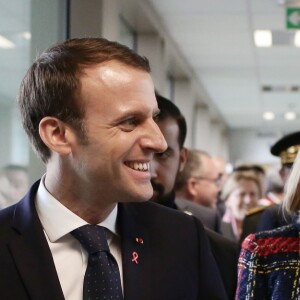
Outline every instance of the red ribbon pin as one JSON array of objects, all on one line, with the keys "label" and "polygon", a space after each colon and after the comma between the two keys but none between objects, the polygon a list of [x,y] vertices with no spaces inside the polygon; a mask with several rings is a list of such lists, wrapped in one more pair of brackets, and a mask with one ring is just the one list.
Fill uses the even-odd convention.
[{"label": "red ribbon pin", "polygon": [[136,263],[137,265],[138,263],[138,253],[134,251],[132,254],[132,262]]}]

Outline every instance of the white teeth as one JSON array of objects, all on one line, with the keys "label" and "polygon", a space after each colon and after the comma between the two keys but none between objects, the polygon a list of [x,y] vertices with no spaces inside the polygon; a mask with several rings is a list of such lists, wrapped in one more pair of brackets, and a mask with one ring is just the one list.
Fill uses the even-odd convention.
[{"label": "white teeth", "polygon": [[127,163],[127,165],[131,168],[135,170],[144,171],[149,171],[150,169],[150,163],[144,163],[130,162],[132,163]]}]

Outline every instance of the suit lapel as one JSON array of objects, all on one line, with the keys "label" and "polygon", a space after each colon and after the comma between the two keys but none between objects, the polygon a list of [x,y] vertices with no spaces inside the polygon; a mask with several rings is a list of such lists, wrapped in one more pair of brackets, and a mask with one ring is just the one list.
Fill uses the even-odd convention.
[{"label": "suit lapel", "polygon": [[51,299],[62,300],[64,299],[50,249],[49,248],[40,222],[34,205],[34,199],[39,183],[39,182],[34,184],[29,193],[22,201],[17,204],[14,215],[12,227],[18,234],[10,241],[8,246],[27,291],[29,295],[30,299]]},{"label": "suit lapel", "polygon": [[151,299],[151,290],[149,286],[150,266],[150,258],[149,247],[150,241],[143,225],[142,217],[135,212],[135,204],[119,204],[118,221],[118,225],[120,230],[121,238],[122,257],[123,267],[124,300],[138,300],[142,299],[144,300]]}]

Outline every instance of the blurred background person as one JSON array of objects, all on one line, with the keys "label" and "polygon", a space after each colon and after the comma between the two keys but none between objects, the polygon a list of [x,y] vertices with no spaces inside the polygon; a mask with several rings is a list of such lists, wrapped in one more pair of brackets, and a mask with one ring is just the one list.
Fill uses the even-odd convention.
[{"label": "blurred background person", "polygon": [[[264,231],[249,235],[243,242],[238,265],[238,285],[236,295],[236,299],[265,299],[296,300],[300,299],[300,283],[299,279],[300,251],[300,218],[298,217],[289,224],[272,230]],[[283,209],[288,212],[299,216],[300,210],[300,154],[298,153],[295,163],[286,186],[286,192],[283,202]]]},{"label": "blurred background person", "polygon": [[[283,210],[279,200],[284,196],[281,193],[281,182],[282,182],[283,187],[286,182],[291,171],[295,159],[300,148],[300,131],[297,131],[284,136],[274,143],[270,149],[271,154],[280,158],[281,165],[278,173],[281,179],[275,184],[273,184],[273,191],[270,192],[274,195],[277,195],[277,201],[273,196],[273,204],[269,201],[270,205],[262,206],[248,213],[243,224],[243,234],[241,237],[241,241],[251,233],[272,229],[289,224],[295,216]],[[269,184],[272,185],[272,180],[277,177],[274,174],[274,178],[270,177],[269,180],[270,180]],[[269,197],[267,193],[265,197]],[[277,192],[274,191],[275,187]]]},{"label": "blurred background person", "polygon": [[[272,146],[270,150],[273,155],[280,157],[281,165],[279,172],[281,178],[284,185],[286,183],[289,177],[291,170],[300,148],[300,131],[297,131],[284,136],[280,139]],[[269,230],[286,225],[292,222],[293,218],[297,217],[294,213],[290,213],[284,210],[279,202],[267,208],[262,212],[260,217],[257,222],[257,230],[253,232]]]},{"label": "blurred background person", "polygon": [[29,187],[29,178],[27,168],[24,166],[12,164],[3,167],[0,176],[0,209],[2,209],[16,203],[18,201],[26,194]]},{"label": "blurred background person", "polygon": [[268,211],[268,215],[270,206],[272,213],[274,209],[277,213],[277,207],[282,202],[284,189],[284,184],[280,175],[277,167],[269,169],[266,173],[267,187],[265,196],[258,201],[258,206],[248,211],[244,220],[243,225],[242,234],[240,238],[240,243],[251,233],[255,233],[261,229],[258,228],[260,221],[263,221],[262,217],[265,211]]},{"label": "blurred background person", "polygon": [[225,184],[221,193],[221,197],[225,202],[226,210],[224,215],[222,219],[222,226],[221,228],[224,236],[234,241],[239,242],[242,232],[242,227],[245,216],[248,211],[253,208],[257,206],[258,200],[261,198],[262,194],[260,182],[253,172],[246,171],[244,172],[241,171],[237,172],[233,172],[228,179]]},{"label": "blurred background person", "polygon": [[258,164],[240,164],[233,169],[233,172],[253,172],[258,179],[260,183],[261,187],[261,193],[262,197],[265,196],[267,189],[267,181],[265,168]]},{"label": "blurred background person", "polygon": [[153,162],[151,162],[151,181],[154,192],[151,200],[168,207],[177,208],[174,202],[175,197],[174,184],[178,172],[183,170],[188,154],[188,150],[184,147],[184,143],[187,131],[187,127],[185,119],[177,107],[170,101],[156,93],[156,97],[160,111],[158,118],[158,125],[167,143],[167,150],[162,153],[157,153]]},{"label": "blurred background person", "polygon": [[176,198],[181,199],[185,199],[206,207],[216,209],[217,200],[221,185],[221,178],[213,160],[211,156],[207,152],[200,150],[190,150],[188,158],[183,170],[178,174],[175,187],[176,191]]},{"label": "blurred background person", "polygon": [[226,160],[223,157],[219,156],[211,156],[212,159],[214,163],[216,169],[218,173],[218,175],[220,179],[220,188],[222,189],[223,186],[225,182],[228,177],[229,174],[228,169],[228,164]]},{"label": "blurred background person", "polygon": [[151,200],[168,207],[178,209],[197,218],[208,228],[217,232],[220,232],[220,219],[217,213],[214,209],[193,203],[184,199],[175,199],[175,190],[174,188],[176,176],[183,171],[186,162],[188,158],[188,150],[184,147],[184,143],[187,131],[185,119],[177,107],[172,102],[161,96],[156,95],[157,100],[160,111],[158,118],[158,125],[165,138],[168,146],[167,150],[162,153],[155,154],[153,162],[151,164],[151,181],[154,192]]},{"label": "blurred background person", "polygon": [[225,212],[225,203],[220,196],[221,195],[221,191],[229,175],[232,171],[232,167],[223,157],[217,156],[212,156],[212,158],[216,167],[220,181],[220,185],[219,190],[220,188],[217,198],[217,202],[216,207],[220,217],[222,218]]},{"label": "blurred background person", "polygon": [[280,175],[278,167],[273,167],[269,169],[268,169],[266,173],[267,184],[266,185],[266,194],[263,198],[259,200],[258,204],[262,206],[269,206],[275,204],[281,204],[281,203],[283,199],[284,187],[284,183]]},{"label": "blurred background person", "polygon": [[205,227],[205,231],[209,241],[210,246],[220,272],[228,298],[233,299],[235,294],[237,278],[237,269],[236,269],[239,250],[236,244],[209,228],[215,229],[212,221],[218,216],[215,210],[207,207],[196,204],[190,201],[176,202],[174,188],[176,175],[182,171],[187,158],[189,154],[184,145],[187,130],[184,116],[181,113],[175,104],[162,96],[156,95],[158,106],[160,113],[158,117],[157,123],[166,140],[168,147],[166,151],[162,153],[156,153],[151,164],[151,181],[154,191],[151,201],[161,204],[170,208],[176,209],[195,217],[199,219]]}]

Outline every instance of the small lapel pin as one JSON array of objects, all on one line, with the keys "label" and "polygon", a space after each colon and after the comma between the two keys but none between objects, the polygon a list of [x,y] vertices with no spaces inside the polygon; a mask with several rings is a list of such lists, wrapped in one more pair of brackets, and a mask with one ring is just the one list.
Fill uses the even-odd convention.
[{"label": "small lapel pin", "polygon": [[142,245],[144,242],[143,238],[139,237],[136,237],[136,241],[137,243]]},{"label": "small lapel pin", "polygon": [[136,263],[137,265],[138,263],[138,253],[134,251],[132,254],[132,262]]}]

